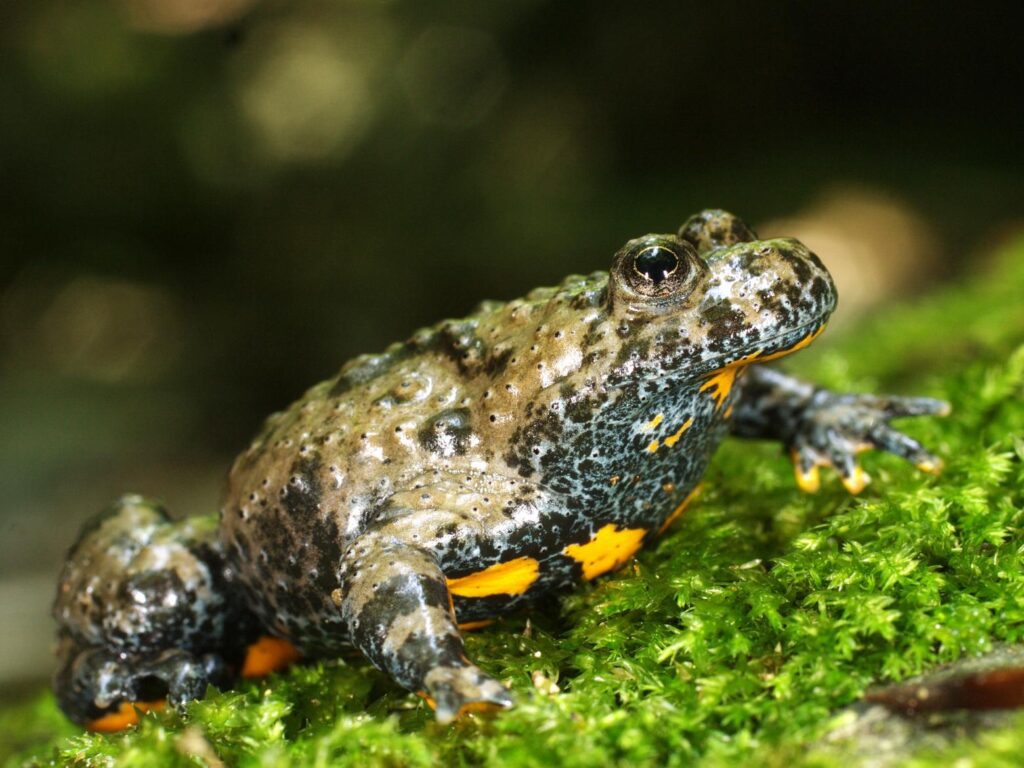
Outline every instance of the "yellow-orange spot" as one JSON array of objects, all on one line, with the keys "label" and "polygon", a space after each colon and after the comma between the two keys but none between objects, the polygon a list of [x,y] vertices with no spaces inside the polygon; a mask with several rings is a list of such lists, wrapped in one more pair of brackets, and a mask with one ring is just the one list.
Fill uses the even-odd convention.
[{"label": "yellow-orange spot", "polygon": [[734,408],[733,404],[730,404],[726,409],[724,413],[724,418],[728,419],[729,418],[731,417],[733,412]]},{"label": "yellow-orange spot", "polygon": [[665,438],[664,443],[666,446],[671,447],[675,445],[681,437],[685,431],[689,429],[692,425],[694,420],[692,416],[683,423],[677,431],[669,437]]},{"label": "yellow-orange spot", "polygon": [[[491,712],[504,709],[502,705],[486,701],[474,701],[462,705],[456,714],[454,720],[468,714],[475,713]],[[436,701],[424,691],[419,691],[415,694],[426,702],[430,709],[436,711]]]},{"label": "yellow-orange spot", "polygon": [[87,723],[87,729],[94,732],[109,733],[120,731],[137,724],[139,720],[139,715],[152,711],[160,711],[166,707],[166,701],[162,700],[145,702],[122,702],[117,710]]},{"label": "yellow-orange spot", "polygon": [[610,484],[613,486],[617,485],[621,478],[617,475],[613,475],[609,480]]},{"label": "yellow-orange spot", "polygon": [[943,463],[939,458],[934,460],[928,460],[920,462],[916,466],[920,471],[935,475],[939,475],[943,468]]},{"label": "yellow-orange spot", "polygon": [[863,491],[866,486],[870,483],[871,477],[857,464],[849,477],[841,477],[843,484],[848,492],[855,495]]},{"label": "yellow-orange spot", "polygon": [[742,361],[728,365],[708,375],[707,381],[700,388],[700,392],[708,391],[716,402],[716,411],[721,407],[733,388],[737,375],[744,367]]},{"label": "yellow-orange spot", "polygon": [[499,563],[467,576],[447,580],[448,588],[451,594],[463,597],[484,597],[501,594],[515,595],[524,594],[537,579],[539,572],[539,562],[532,557],[521,557],[503,563]]},{"label": "yellow-orange spot", "polygon": [[661,413],[659,413],[641,427],[641,431],[646,433],[652,431],[663,421],[664,415]]},{"label": "yellow-orange spot", "polygon": [[663,484],[662,487],[663,492],[667,493],[671,493],[675,488],[674,483],[669,482]]},{"label": "yellow-orange spot", "polygon": [[[663,446],[670,447],[675,445],[681,437],[684,432],[693,424],[693,417],[690,417],[675,433],[664,439]],[[662,445],[656,438],[644,449],[649,453],[655,453]]]},{"label": "yellow-orange spot", "polygon": [[462,705],[459,709],[455,717],[457,719],[469,714],[494,712],[505,709],[503,705],[487,701],[473,701]]},{"label": "yellow-orange spot", "polygon": [[300,658],[299,652],[291,643],[284,639],[268,636],[263,636],[247,648],[246,656],[241,672],[243,678],[253,678],[262,677],[288,666]]},{"label": "yellow-orange spot", "polygon": [[465,622],[457,624],[459,631],[471,631],[488,627],[494,623],[494,619],[484,619]]},{"label": "yellow-orange spot", "polygon": [[800,456],[796,450],[791,452],[791,458],[793,465],[795,478],[798,488],[802,491],[808,493],[816,493],[820,488],[820,474],[818,464],[813,465],[805,473],[802,469],[802,464]]},{"label": "yellow-orange spot", "polygon": [[691,502],[700,492],[703,486],[698,485],[684,498],[662,523],[658,530],[659,535],[663,533],[671,524],[680,517]]},{"label": "yellow-orange spot", "polygon": [[573,544],[564,548],[563,554],[581,563],[585,580],[589,580],[620,566],[632,557],[641,546],[646,529],[620,529],[614,524],[607,524],[599,530],[587,544]]}]

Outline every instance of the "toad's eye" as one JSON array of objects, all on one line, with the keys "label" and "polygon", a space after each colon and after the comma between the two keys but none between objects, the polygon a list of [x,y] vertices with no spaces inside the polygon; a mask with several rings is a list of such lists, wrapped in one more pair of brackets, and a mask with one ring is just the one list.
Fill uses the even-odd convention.
[{"label": "toad's eye", "polygon": [[692,245],[671,235],[648,235],[628,242],[616,255],[610,270],[610,284],[612,302],[623,302],[635,308],[646,307],[646,311],[659,312],[677,305],[688,297],[707,270]]},{"label": "toad's eye", "polygon": [[633,259],[633,269],[644,279],[657,286],[676,272],[680,264],[679,257],[667,247],[656,245],[647,248],[636,254]]}]

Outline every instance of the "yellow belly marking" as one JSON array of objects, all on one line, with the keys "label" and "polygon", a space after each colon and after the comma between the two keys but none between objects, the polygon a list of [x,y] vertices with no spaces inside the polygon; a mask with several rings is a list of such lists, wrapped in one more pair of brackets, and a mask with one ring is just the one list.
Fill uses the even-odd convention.
[{"label": "yellow belly marking", "polygon": [[[665,439],[663,443],[656,439],[651,442],[646,448],[647,453],[655,453],[663,445],[670,448],[676,444],[683,434],[693,423],[693,417],[690,417],[687,421],[683,423],[677,431]],[[660,413],[659,415],[659,424],[660,422]]]},{"label": "yellow belly marking", "polygon": [[477,620],[459,623],[456,625],[460,631],[471,631],[487,627],[493,624],[495,620],[493,619],[483,619],[481,620]]},{"label": "yellow belly marking", "polygon": [[166,701],[162,700],[155,701],[123,702],[119,704],[118,709],[99,718],[93,720],[85,725],[88,730],[101,733],[111,733],[123,730],[139,723],[139,713],[146,713],[152,711],[161,711],[166,708]]},{"label": "yellow belly marking", "polygon": [[447,580],[448,589],[451,594],[463,597],[476,598],[502,594],[517,595],[524,594],[536,580],[539,574],[539,564],[536,559],[529,557],[521,557],[506,562],[493,565],[478,572],[465,576]]},{"label": "yellow belly marking", "polygon": [[689,429],[692,425],[694,420],[692,416],[683,423],[677,431],[669,437],[665,438],[664,443],[666,446],[671,447],[675,445],[681,437],[685,431]]},{"label": "yellow belly marking", "polygon": [[720,409],[733,388],[737,376],[744,366],[740,363],[735,363],[726,366],[710,374],[705,382],[700,388],[700,392],[708,391],[711,396],[715,401],[715,410]]},{"label": "yellow belly marking", "polygon": [[663,533],[674,521],[680,517],[694,498],[698,495],[703,486],[698,485],[689,493],[669,515],[660,526],[658,530],[659,535]]},{"label": "yellow belly marking", "polygon": [[663,420],[664,416],[662,413],[658,413],[648,422],[644,424],[641,428],[641,432],[649,432],[654,430]]},{"label": "yellow belly marking", "polygon": [[619,567],[631,558],[642,545],[646,529],[620,529],[614,524],[608,524],[601,528],[588,543],[568,545],[562,552],[567,556],[581,563],[584,579],[589,580]]},{"label": "yellow belly marking", "polygon": [[245,678],[252,678],[263,677],[286,667],[300,658],[299,652],[291,643],[284,639],[268,636],[262,636],[248,647],[241,672],[241,676]]}]

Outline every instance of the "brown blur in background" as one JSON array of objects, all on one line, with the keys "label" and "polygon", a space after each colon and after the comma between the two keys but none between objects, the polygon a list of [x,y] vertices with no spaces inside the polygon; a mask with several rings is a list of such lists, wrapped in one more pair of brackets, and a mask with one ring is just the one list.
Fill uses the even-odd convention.
[{"label": "brown blur in background", "polygon": [[1019,22],[992,4],[685,2],[472,2],[279,0],[35,0],[0,5],[0,627],[0,690],[12,692],[47,675],[51,666],[49,604],[61,558],[83,520],[128,489],[163,498],[177,515],[215,511],[226,466],[264,418],[359,352],[378,350],[419,326],[467,310],[482,298],[509,298],[568,274],[603,268],[622,241],[649,231],[673,231],[689,213],[706,206],[724,206],[746,217],[761,233],[802,236],[836,274],[843,302],[835,332],[878,303],[897,301],[982,268],[985,249],[1020,227],[1024,213],[1024,71]]}]

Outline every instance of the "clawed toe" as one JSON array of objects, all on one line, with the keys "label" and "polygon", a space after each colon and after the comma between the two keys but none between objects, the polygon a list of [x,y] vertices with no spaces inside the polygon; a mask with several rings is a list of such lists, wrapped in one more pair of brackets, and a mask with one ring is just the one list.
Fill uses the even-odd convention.
[{"label": "clawed toe", "polygon": [[[821,489],[820,468],[829,466],[836,471],[843,485],[848,492],[854,495],[861,493],[871,482],[871,477],[856,460],[856,453],[869,448],[882,446],[867,445],[852,452],[841,452],[833,450],[827,457],[813,451],[793,449],[790,454],[794,469],[796,483],[801,492],[814,493]],[[914,455],[903,454],[902,457],[913,462],[917,470],[936,476],[940,474],[944,466],[942,460],[917,446],[917,450]],[[888,452],[899,455],[896,451],[890,450]]]},{"label": "clawed toe", "polygon": [[428,674],[425,681],[427,691],[421,695],[435,711],[437,721],[442,724],[447,724],[462,716],[471,712],[491,711],[510,707],[513,703],[510,693],[502,684],[487,675],[475,665],[456,667],[438,667]]},{"label": "clawed toe", "polygon": [[871,477],[862,468],[859,464],[854,464],[851,470],[847,473],[840,473],[840,480],[849,494],[856,495],[862,492],[871,481]]},{"label": "clawed toe", "polygon": [[808,493],[815,493],[821,488],[820,467],[831,467],[837,471],[844,486],[849,493],[856,495],[863,491],[871,482],[871,478],[855,460],[852,456],[838,458],[824,458],[809,455],[805,452],[794,450],[791,454],[797,486],[802,491]]}]

